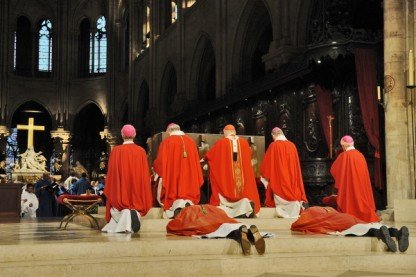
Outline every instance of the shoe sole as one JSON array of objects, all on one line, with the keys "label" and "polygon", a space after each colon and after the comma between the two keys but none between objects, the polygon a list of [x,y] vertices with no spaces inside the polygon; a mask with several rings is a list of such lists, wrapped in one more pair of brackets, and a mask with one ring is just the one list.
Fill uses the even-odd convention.
[{"label": "shoe sole", "polygon": [[389,233],[389,231],[387,227],[386,226],[382,226],[380,229],[381,235],[381,239],[386,245],[389,251],[393,252],[397,252],[397,248],[396,244],[392,238],[391,237]]},{"label": "shoe sole", "polygon": [[248,239],[248,232],[247,227],[243,225],[244,226],[241,226],[239,230],[240,230],[241,237],[240,244],[242,251],[244,255],[250,255],[251,253],[251,244],[249,240]]},{"label": "shoe sole", "polygon": [[136,233],[140,230],[140,222],[136,211],[134,210],[132,210],[130,211],[131,215],[131,227],[133,232]]},{"label": "shoe sole", "polygon": [[265,241],[258,229],[255,225],[251,225],[250,228],[250,230],[254,238],[254,245],[259,255],[263,255],[265,252]]},{"label": "shoe sole", "polygon": [[409,245],[409,231],[407,227],[405,226],[403,226],[400,230],[400,235],[398,239],[398,243],[399,249],[400,252],[404,252],[408,249]]}]

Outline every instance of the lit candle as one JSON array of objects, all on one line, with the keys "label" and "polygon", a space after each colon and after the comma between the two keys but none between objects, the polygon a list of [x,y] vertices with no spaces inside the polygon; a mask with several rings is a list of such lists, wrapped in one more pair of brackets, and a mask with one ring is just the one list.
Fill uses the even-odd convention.
[{"label": "lit candle", "polygon": [[409,58],[409,62],[408,69],[409,67],[408,74],[408,84],[409,86],[413,86],[415,85],[414,66],[414,58],[413,51],[411,50],[409,50],[409,55],[408,60]]},{"label": "lit candle", "polygon": [[379,102],[381,99],[381,87],[379,86],[377,86],[377,98]]}]

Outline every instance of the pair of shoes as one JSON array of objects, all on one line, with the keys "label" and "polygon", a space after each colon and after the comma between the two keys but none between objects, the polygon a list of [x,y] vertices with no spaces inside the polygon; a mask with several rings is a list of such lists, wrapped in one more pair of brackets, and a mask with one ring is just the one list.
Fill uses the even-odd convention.
[{"label": "pair of shoes", "polygon": [[255,225],[251,225],[248,231],[248,238],[252,245],[253,244],[254,245],[259,255],[263,255],[265,252],[265,241],[258,229]]},{"label": "pair of shoes", "polygon": [[241,225],[239,229],[239,241],[242,251],[244,255],[250,255],[251,253],[251,244],[248,238],[248,231],[246,226],[245,225]]},{"label": "pair of shoes", "polygon": [[136,233],[140,230],[140,222],[138,217],[137,212],[136,210],[130,210],[131,218],[131,227],[133,232]]},{"label": "pair of shoes", "polygon": [[396,244],[390,235],[388,228],[386,226],[382,226],[379,230],[378,234],[378,238],[382,240],[386,245],[389,251],[394,252],[398,251],[397,250],[397,248]]},{"label": "pair of shoes", "polygon": [[409,245],[409,231],[407,227],[405,226],[403,226],[399,231],[397,236],[396,236],[398,243],[399,250],[400,252],[404,252],[408,249]]}]

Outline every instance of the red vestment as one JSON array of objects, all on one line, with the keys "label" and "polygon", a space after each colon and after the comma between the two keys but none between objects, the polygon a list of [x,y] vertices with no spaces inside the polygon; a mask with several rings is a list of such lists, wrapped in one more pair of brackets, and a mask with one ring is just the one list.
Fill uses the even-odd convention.
[{"label": "red vestment", "polygon": [[273,193],[287,201],[302,201],[307,202],[302,176],[301,168],[297,150],[295,145],[291,142],[286,140],[276,140],[270,144],[265,154],[261,167],[261,176],[269,181],[265,204],[269,207],[275,207]]},{"label": "red vestment", "polygon": [[238,223],[238,221],[232,218],[228,217],[226,213],[222,210],[214,206],[210,205],[195,205],[183,208],[177,217],[169,222],[166,227],[168,233],[179,235],[191,236],[194,235],[204,235],[215,231],[224,223]]},{"label": "red vestment", "polygon": [[194,141],[188,135],[172,135],[163,140],[159,147],[157,157],[153,165],[154,170],[162,179],[162,192],[160,197],[164,210],[169,210],[174,201],[178,199],[184,199],[192,201],[194,204],[198,204],[200,200],[200,188],[204,182],[197,147]]},{"label": "red vestment", "polygon": [[247,198],[255,203],[255,213],[258,213],[260,209],[260,201],[251,160],[252,155],[250,146],[246,140],[240,138],[237,140],[238,148],[237,161],[233,161],[232,141],[227,138],[222,138],[216,142],[212,148],[206,153],[205,159],[209,165],[209,173],[212,192],[210,200],[210,204],[216,206],[220,205],[219,193],[230,202],[235,202],[243,198]]},{"label": "red vestment", "polygon": [[372,189],[369,173],[366,161],[363,155],[357,149],[351,149],[340,154],[331,167],[331,174],[333,175],[335,182],[335,188],[338,190],[337,203],[338,208],[341,212],[350,214],[368,223],[381,221],[375,212],[375,206]]},{"label": "red vestment", "polygon": [[302,211],[300,216],[291,226],[291,231],[297,231],[309,233],[318,233],[325,234],[338,231],[341,232],[348,229],[354,225],[359,224],[364,224],[367,223],[349,214],[341,213],[330,207],[321,207],[315,206]]},{"label": "red vestment", "polygon": [[108,169],[104,193],[107,199],[106,206],[106,219],[108,223],[111,219],[110,210],[112,207],[120,211],[124,209],[137,210],[142,216],[146,214],[152,206],[152,199],[149,170],[146,153],[143,148],[134,144],[125,144],[114,147],[111,152],[108,165]]}]

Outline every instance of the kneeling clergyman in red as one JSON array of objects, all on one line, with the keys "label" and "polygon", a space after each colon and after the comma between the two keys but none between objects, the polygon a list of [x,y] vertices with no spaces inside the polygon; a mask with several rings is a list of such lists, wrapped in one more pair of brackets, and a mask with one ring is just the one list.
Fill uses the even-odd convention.
[{"label": "kneeling clergyman in red", "polygon": [[253,216],[259,212],[260,208],[260,203],[259,196],[255,179],[254,172],[251,162],[252,152],[247,140],[239,138],[236,134],[235,128],[231,124],[224,127],[224,138],[218,140],[206,154],[204,160],[208,162],[209,168],[209,174],[212,191],[210,202],[211,205],[219,206],[231,217]]},{"label": "kneeling clergyman in red", "polygon": [[[342,212],[352,215],[368,223],[381,221],[378,216],[377,217],[368,167],[365,158],[359,151],[355,149],[353,138],[347,135],[342,138],[340,142],[344,152],[339,155],[333,164],[330,171],[334,178],[335,182],[335,187],[338,192],[336,197],[337,209]],[[328,198],[324,198],[324,203],[326,203]]]},{"label": "kneeling clergyman in red", "polygon": [[170,136],[163,140],[159,147],[157,157],[153,165],[155,173],[160,177],[159,186],[161,186],[159,200],[168,218],[172,218],[184,207],[190,205],[198,204],[200,200],[200,188],[204,182],[196,144],[192,139],[181,131],[180,126],[170,123],[166,131]]},{"label": "kneeling clergyman in red", "polygon": [[352,215],[345,213],[341,213],[330,207],[319,207],[315,206],[302,211],[301,215],[298,220],[293,223],[291,227],[291,231],[297,231],[307,233],[328,234],[349,236],[347,235],[375,237],[382,240],[386,245],[389,251],[396,252],[397,250],[397,246],[392,237],[396,237],[400,251],[404,252],[408,249],[409,243],[409,230],[405,225],[399,230],[395,228],[389,228],[386,226],[377,222],[371,223],[361,220]]},{"label": "kneeling clergyman in red", "polygon": [[244,255],[248,255],[251,254],[251,244],[253,244],[260,255],[264,254],[265,250],[265,241],[255,225],[251,225],[250,228],[230,217],[221,209],[215,206],[209,205],[196,205],[183,208],[175,219],[171,220],[166,227],[168,233],[177,235],[190,236],[198,236],[204,238],[227,238],[234,239],[239,242]]},{"label": "kneeling clergyman in red", "polygon": [[136,135],[136,131],[132,125],[125,125],[120,132],[124,141],[122,145],[114,147],[110,155],[105,189],[104,193],[107,199],[106,204],[106,219],[108,223],[101,231],[112,233],[117,232],[138,232],[140,228],[140,217],[145,215],[152,206],[152,197],[150,185],[150,176],[146,153],[144,149],[134,144],[133,140]]},{"label": "kneeling clergyman in red", "polygon": [[262,181],[266,188],[266,206],[271,207],[276,207],[277,216],[285,218],[298,218],[303,202],[307,202],[302,176],[301,168],[297,150],[295,145],[291,142],[287,140],[283,132],[280,128],[276,127],[271,132],[274,141],[269,146],[265,154],[261,167]]}]

